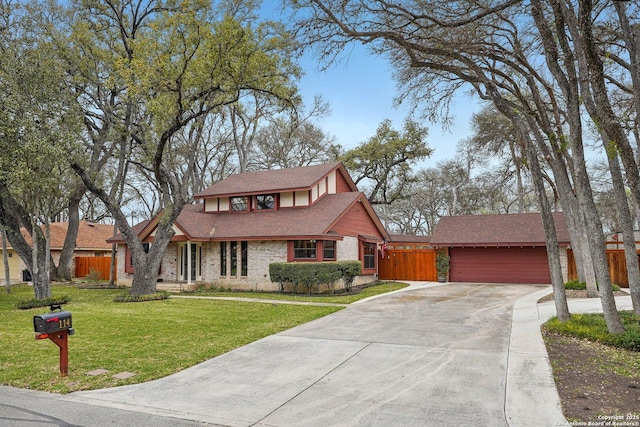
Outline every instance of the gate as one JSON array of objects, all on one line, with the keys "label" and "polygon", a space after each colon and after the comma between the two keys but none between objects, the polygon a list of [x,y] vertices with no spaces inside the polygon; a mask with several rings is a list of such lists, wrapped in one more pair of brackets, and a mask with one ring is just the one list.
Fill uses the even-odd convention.
[{"label": "gate", "polygon": [[[75,257],[75,278],[84,278],[91,274],[93,271],[100,272],[100,279],[105,280],[109,280],[111,257]],[[114,276],[116,276],[117,267],[114,272]],[[115,265],[117,266],[117,257],[115,260]],[[113,279],[116,280],[117,276]]]},{"label": "gate", "polygon": [[[629,285],[627,274],[626,261],[624,250],[616,250],[606,249],[606,255],[608,263],[611,282],[616,284],[627,289]],[[578,277],[576,267],[574,255],[572,250],[567,250],[568,268],[568,280],[577,280]]]},{"label": "gate", "polygon": [[435,265],[436,249],[397,249],[390,247],[386,250],[384,258],[379,258],[379,279],[384,280],[400,280],[423,281],[437,281],[437,274]]}]

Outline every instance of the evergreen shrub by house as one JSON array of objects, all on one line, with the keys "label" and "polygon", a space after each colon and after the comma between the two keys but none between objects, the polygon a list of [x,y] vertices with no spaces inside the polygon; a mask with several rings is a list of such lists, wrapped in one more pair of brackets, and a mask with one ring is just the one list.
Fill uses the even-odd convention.
[{"label": "evergreen shrub by house", "polygon": [[345,291],[349,292],[354,280],[360,273],[362,267],[360,261],[340,261],[336,262],[307,262],[285,263],[273,263],[269,265],[270,280],[280,284],[280,291],[283,292],[287,284],[291,284],[293,288],[295,294],[300,284],[310,293],[314,286],[319,290],[320,285],[328,285],[333,291],[333,286],[336,281],[342,279],[344,283]]}]

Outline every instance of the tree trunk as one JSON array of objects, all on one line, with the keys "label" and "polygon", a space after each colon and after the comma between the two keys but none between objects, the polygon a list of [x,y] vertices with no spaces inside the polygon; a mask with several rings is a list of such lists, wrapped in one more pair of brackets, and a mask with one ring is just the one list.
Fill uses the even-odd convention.
[{"label": "tree trunk", "polygon": [[563,322],[570,319],[570,314],[567,302],[561,266],[559,248],[555,225],[550,206],[547,198],[537,153],[532,142],[526,140],[521,128],[514,123],[518,128],[525,146],[528,161],[537,196],[542,208],[542,218],[547,250],[547,254],[550,270],[555,305],[558,319]]},{"label": "tree trunk", "polygon": [[622,1],[615,1],[613,4],[618,15],[623,38],[626,48],[629,53],[629,70],[632,82],[632,86],[634,95],[633,100],[635,108],[636,116],[640,115],[640,34],[640,28],[637,24],[631,25],[628,18],[627,5]]},{"label": "tree trunk", "polygon": [[[618,209],[618,215],[622,228],[628,279],[634,313],[640,314],[640,271],[635,241],[635,235],[634,231],[622,174],[615,150],[607,150],[607,157],[612,178],[613,189]],[[608,141],[607,135],[603,135],[603,140]]]},{"label": "tree trunk", "polygon": [[[109,277],[109,285],[114,287],[115,283],[116,260],[117,252],[117,246],[116,244],[112,244],[110,264]],[[117,231],[118,230],[116,225],[114,224],[113,230],[114,230],[113,234],[116,235]]]},{"label": "tree trunk", "polygon": [[134,255],[132,250],[132,262],[134,270],[134,274],[132,282],[131,294],[136,295],[141,295],[152,294],[156,292],[159,264],[158,262],[154,262],[154,259],[147,253],[137,253]]},{"label": "tree trunk", "polygon": [[51,279],[51,272],[50,268],[52,264],[51,261],[51,253],[50,246],[51,240],[50,225],[50,221],[48,216],[44,225],[45,229],[45,240],[44,238],[45,245],[45,249],[44,256],[45,254],[44,270],[49,282]]},{"label": "tree trunk", "polygon": [[7,294],[11,293],[11,282],[9,264],[8,260],[7,245],[6,231],[5,231],[4,227],[0,227],[0,230],[2,242],[3,258],[5,277],[5,289]]},{"label": "tree trunk", "polygon": [[47,269],[47,258],[48,256],[46,248],[47,244],[41,229],[37,224],[34,217],[32,219],[32,267],[31,272],[35,298],[39,300],[45,299],[51,297],[51,290],[49,284],[49,273]]},{"label": "tree trunk", "polygon": [[604,235],[602,229],[602,225],[596,209],[595,204],[590,196],[590,187],[586,173],[586,169],[582,168],[577,177],[578,198],[583,211],[585,215],[587,230],[587,236],[594,265],[594,269],[599,288],[600,296],[604,314],[608,329],[610,333],[620,333],[624,332],[624,328],[621,322],[614,299],[604,245]]},{"label": "tree trunk", "polygon": [[571,236],[572,245],[578,278],[579,281],[586,284],[587,296],[590,298],[598,297],[596,281],[588,245],[586,238],[586,230],[584,224],[584,220],[581,213],[565,208],[568,228]]},{"label": "tree trunk", "polygon": [[509,147],[512,160],[513,159],[516,171],[516,179],[518,199],[518,213],[523,213],[525,208],[524,197],[524,188],[522,176],[522,168],[520,159],[516,155],[514,144],[510,142]]},{"label": "tree trunk", "polygon": [[156,292],[157,280],[161,265],[163,256],[174,232],[172,227],[173,221],[168,222],[162,221],[163,214],[160,214],[161,218],[156,229],[155,237],[153,243],[150,245],[148,253],[145,253],[142,245],[134,250],[130,248],[134,270],[134,275],[132,283],[131,294],[137,295],[152,294]]},{"label": "tree trunk", "polygon": [[[633,99],[635,108],[636,116],[640,115],[640,46],[638,45],[640,38],[640,28],[637,24],[631,27],[627,14],[627,7],[625,3],[621,2],[614,2],[614,6],[618,15],[626,48],[629,53],[629,69],[631,77],[634,96]],[[625,247],[625,255],[628,273],[631,267],[633,270],[633,277],[629,273],[629,286],[633,305],[635,313],[640,314],[640,273],[638,268],[637,255],[635,244],[635,236],[633,232],[635,219],[637,219],[637,210],[640,204],[640,200],[633,198],[634,213],[629,212],[630,217],[629,219],[631,231],[632,231],[630,241],[632,244],[627,245],[627,237],[624,235]],[[625,207],[629,207],[625,202]]]},{"label": "tree trunk", "polygon": [[61,253],[57,268],[57,277],[62,280],[71,281],[73,276],[72,267],[73,260],[80,222],[79,207],[80,202],[85,192],[85,187],[81,182],[76,185],[75,193],[70,198],[68,206],[69,210],[69,216],[67,232]]},{"label": "tree trunk", "polygon": [[[577,200],[576,205],[571,209],[567,209],[571,218],[567,223],[572,237],[571,239],[574,250],[574,256],[578,273],[579,280],[586,284],[587,298],[595,298],[599,297],[596,278],[588,241],[587,240],[587,232],[584,215],[577,207]],[[573,195],[567,196],[575,198]]]},{"label": "tree trunk", "polygon": [[[44,255],[44,240],[41,229],[36,226],[34,227],[35,221],[26,213],[24,209],[11,195],[8,189],[6,181],[0,179],[0,223],[4,225],[8,241],[10,242],[14,250],[24,263],[31,274],[34,286],[34,291],[36,299],[42,299],[50,296],[49,278],[47,274],[33,274],[37,270],[43,271],[45,263],[43,256],[33,256],[34,251],[40,254]],[[21,224],[23,224],[32,237],[33,242],[31,246],[27,242],[21,232]]]},{"label": "tree trunk", "polygon": [[[563,93],[565,98],[567,113],[566,115],[570,130],[569,137],[569,145],[572,152],[574,184],[580,212],[584,214],[587,237],[603,308],[604,316],[610,333],[620,333],[624,331],[615,303],[613,295],[605,252],[602,225],[595,205],[587,171],[582,140],[581,102],[579,71],[581,66],[576,58],[585,58],[580,53],[575,54],[572,49],[574,45],[581,52],[587,52],[591,49],[589,37],[576,37],[573,41],[573,45],[567,39],[566,28],[567,20],[570,20],[570,12],[557,1],[551,2],[555,20],[554,32],[549,26],[549,21],[539,1],[532,1],[532,11],[536,26],[539,30],[544,47],[546,63]],[[580,3],[580,25],[583,35],[589,31],[591,5],[589,0]],[[593,55],[587,54],[586,64],[590,63]],[[575,30],[575,26],[568,25],[568,27]],[[593,63],[587,67],[593,69]],[[565,64],[564,68],[559,64]]]}]

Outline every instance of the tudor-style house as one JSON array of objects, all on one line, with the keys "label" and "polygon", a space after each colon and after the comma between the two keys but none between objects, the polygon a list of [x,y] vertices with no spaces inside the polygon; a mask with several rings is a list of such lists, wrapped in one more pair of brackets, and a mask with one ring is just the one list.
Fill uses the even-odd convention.
[{"label": "tudor-style house", "polygon": [[[159,281],[186,284],[202,283],[242,290],[277,291],[280,285],[269,280],[269,264],[276,262],[316,262],[361,260],[363,274],[356,279],[355,285],[377,280],[378,264],[378,245],[390,237],[363,193],[359,192],[342,163],[327,164],[286,169],[252,172],[232,175],[195,195],[196,203],[186,206],[173,225],[175,233],[165,253],[158,277]],[[115,236],[108,241],[118,243],[118,284],[130,286],[134,271],[128,250],[121,236]],[[153,244],[156,219],[136,225],[135,230],[144,243]]]}]

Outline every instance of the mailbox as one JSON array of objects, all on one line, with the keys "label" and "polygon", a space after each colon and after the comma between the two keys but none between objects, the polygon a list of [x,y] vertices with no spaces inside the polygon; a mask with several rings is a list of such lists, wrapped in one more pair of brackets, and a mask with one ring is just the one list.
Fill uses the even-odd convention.
[{"label": "mailbox", "polygon": [[33,316],[34,332],[41,334],[46,334],[64,331],[69,331],[69,335],[73,335],[72,320],[71,312],[66,311],[58,311],[60,312],[55,312]]}]

